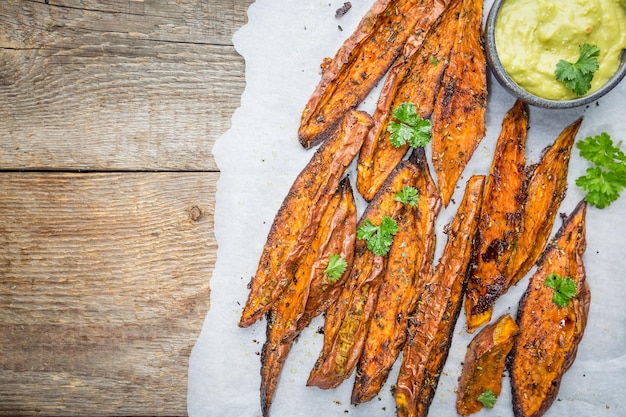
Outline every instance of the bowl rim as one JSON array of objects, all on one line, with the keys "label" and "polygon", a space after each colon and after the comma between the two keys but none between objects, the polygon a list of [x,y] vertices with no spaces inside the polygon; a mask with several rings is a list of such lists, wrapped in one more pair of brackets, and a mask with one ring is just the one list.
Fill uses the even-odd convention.
[{"label": "bowl rim", "polygon": [[626,75],[626,49],[622,50],[620,62],[614,74],[598,89],[587,95],[577,98],[566,100],[553,100],[540,97],[529,92],[520,87],[508,74],[499,58],[497,51],[495,37],[495,29],[497,17],[501,7],[505,0],[494,0],[486,19],[485,25],[484,36],[486,60],[491,71],[502,86],[512,94],[528,104],[540,107],[554,109],[564,109],[582,106],[596,101],[610,91],[621,82]]}]

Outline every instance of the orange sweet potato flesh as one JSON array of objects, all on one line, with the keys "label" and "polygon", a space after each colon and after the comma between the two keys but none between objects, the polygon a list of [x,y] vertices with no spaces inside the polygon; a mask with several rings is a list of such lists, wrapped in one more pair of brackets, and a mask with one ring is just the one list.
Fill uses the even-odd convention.
[{"label": "orange sweet potato flesh", "polygon": [[[376,254],[368,249],[365,241],[357,238],[353,266],[338,299],[330,306],[325,315],[324,332],[324,341],[321,353],[310,374],[307,385],[319,387],[323,389],[335,388],[352,374],[361,353],[384,273],[387,258]],[[419,169],[408,161],[404,161],[397,168],[376,197],[368,206],[359,222],[358,227],[367,219],[377,226],[385,215],[397,219],[402,203],[395,201],[395,194],[405,186],[414,186],[420,173]]]},{"label": "orange sweet potato flesh", "polygon": [[470,343],[464,359],[463,368],[459,381],[456,406],[458,414],[465,416],[478,412],[484,407],[478,398],[488,390],[492,391],[497,398],[500,394],[502,387],[502,379],[507,357],[512,348],[516,336],[519,332],[518,325],[509,314],[505,314],[491,324],[484,327],[474,338]]},{"label": "orange sweet potato flesh", "polygon": [[[539,259],[536,272],[532,276],[528,287],[520,302],[517,315],[517,322],[521,330],[512,349],[509,369],[512,387],[513,409],[516,417],[540,417],[550,408],[558,393],[562,377],[575,360],[578,346],[583,336],[589,311],[590,295],[582,257],[586,247],[585,229],[586,203],[582,200],[564,222]],[[560,277],[570,277],[577,285],[576,294],[565,307],[559,307],[552,301],[553,289],[545,285],[545,278],[552,273],[556,273]]]},{"label": "orange sweet potato flesh", "polygon": [[[295,338],[312,318],[311,313],[306,319],[305,306],[309,303],[312,293],[319,292],[319,288],[328,280],[324,273],[330,255],[338,254],[351,266],[353,258],[356,223],[356,206],[348,179],[344,177],[322,217],[315,237],[299,265],[292,284],[283,291],[274,305],[267,314],[266,340],[261,353],[261,384],[260,391],[263,416],[268,416],[282,368]],[[347,270],[343,276],[331,285],[339,285],[347,275]],[[320,295],[317,295],[316,303],[320,303]]]},{"label": "orange sweet potato flesh", "polygon": [[432,158],[444,206],[449,204],[456,185],[463,171],[474,151],[485,135],[485,115],[487,100],[486,62],[481,37],[483,0],[463,0],[456,41],[451,52],[449,64],[444,75],[441,88],[437,96],[433,112]]},{"label": "orange sweet potato flesh", "polygon": [[528,125],[528,117],[525,105],[521,101],[517,101],[505,116],[502,125],[502,129],[497,143],[493,160],[485,190],[485,199],[480,220],[475,251],[473,255],[473,266],[469,275],[465,300],[465,309],[467,321],[467,331],[471,332],[490,321],[495,300],[508,289],[508,280],[504,273],[520,229],[520,221],[526,190],[525,149]]},{"label": "orange sweet potato flesh", "polygon": [[579,119],[563,130],[554,143],[544,151],[541,160],[535,169],[528,183],[527,196],[521,220],[522,230],[507,266],[505,274],[509,280],[511,285],[515,285],[528,272],[538,259],[549,238],[558,209],[566,194],[569,159],[576,135],[583,120]]},{"label": "orange sweet potato flesh", "polygon": [[429,119],[433,110],[435,96],[441,83],[442,76],[447,65],[451,48],[455,37],[461,0],[453,0],[427,34],[421,47],[407,60],[398,60],[391,69],[382,88],[373,117],[376,125],[369,132],[359,156],[357,168],[357,189],[366,200],[370,201],[382,185],[393,169],[402,159],[407,152],[409,144],[398,147],[392,146],[388,127],[392,119],[393,110],[405,102],[413,103],[420,118]]},{"label": "orange sweet potato flesh", "polygon": [[395,397],[398,417],[426,417],[438,383],[440,374],[447,358],[454,328],[461,309],[466,275],[469,264],[473,238],[476,232],[483,196],[485,176],[472,176],[468,181],[463,199],[454,219],[446,228],[448,239],[433,276],[427,279],[413,315],[409,320],[408,339],[404,349],[404,354],[396,384]]},{"label": "orange sweet potato flesh", "polygon": [[302,114],[298,134],[301,144],[306,148],[312,147],[326,139],[330,135],[346,112],[357,107],[384,76],[408,43],[411,51],[422,41],[425,34],[444,8],[447,0],[377,0],[363,18],[356,29],[339,49],[334,58],[326,60],[322,67],[322,78],[305,107]]},{"label": "orange sweet potato flesh", "polygon": [[389,253],[384,277],[378,293],[378,297],[363,349],[357,365],[357,370],[351,398],[352,404],[356,405],[369,400],[376,396],[386,381],[390,371],[405,343],[408,320],[424,287],[425,279],[430,277],[436,243],[435,222],[441,206],[441,202],[438,191],[429,171],[424,151],[422,147],[414,152],[411,159],[421,171],[415,186],[421,198],[416,206],[404,205],[398,218],[399,231],[395,236]]},{"label": "orange sweet potato flesh", "polygon": [[374,123],[366,112],[351,111],[344,119],[339,129],[335,131],[334,136],[316,150],[311,160],[295,180],[275,217],[262,253],[256,273],[251,282],[249,296],[241,316],[239,326],[244,327],[250,326],[267,312],[281,293],[291,282],[300,259],[314,237],[321,217],[348,166],[356,156],[367,133]]}]

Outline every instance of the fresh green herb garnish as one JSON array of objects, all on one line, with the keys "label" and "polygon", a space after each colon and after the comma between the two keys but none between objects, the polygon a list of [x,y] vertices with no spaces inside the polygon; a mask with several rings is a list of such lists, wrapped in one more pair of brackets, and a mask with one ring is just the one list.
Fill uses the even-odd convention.
[{"label": "fresh green herb garnish", "polygon": [[584,43],[580,48],[580,55],[578,59],[574,64],[564,60],[560,60],[557,64],[555,72],[555,79],[565,84],[565,86],[579,96],[586,94],[591,87],[591,82],[593,78],[593,74],[598,70],[599,66],[597,58],[600,54],[600,50],[597,46]]},{"label": "fresh green herb garnish", "polygon": [[346,270],[348,265],[346,260],[337,254],[331,254],[329,258],[328,264],[324,272],[324,273],[328,278],[331,283],[333,283],[340,279],[343,274]]},{"label": "fresh green herb garnish", "polygon": [[418,190],[413,187],[409,186],[404,186],[401,190],[397,192],[395,196],[394,201],[400,202],[414,207],[418,205],[419,199],[419,195]]},{"label": "fresh green herb garnish", "polygon": [[419,117],[413,103],[403,103],[393,111],[393,118],[397,119],[389,124],[388,130],[391,134],[390,139],[392,146],[399,147],[407,143],[412,147],[424,147],[430,140],[432,127],[430,121]]},{"label": "fresh green herb garnish", "polygon": [[431,55],[429,59],[429,60],[432,65],[436,65],[438,64],[438,60],[433,56]]},{"label": "fresh green herb garnish", "polygon": [[576,180],[576,184],[582,189],[588,192],[585,198],[587,202],[599,208],[605,208],[619,197],[620,192],[626,188],[626,155],[620,149],[621,141],[615,145],[611,139],[610,135],[604,132],[599,135],[592,137],[591,136],[582,141],[576,142],[581,156],[595,165],[586,169],[586,175],[580,177]]},{"label": "fresh green herb garnish", "polygon": [[480,395],[477,399],[485,408],[493,408],[497,400],[497,398],[492,390],[488,389]]},{"label": "fresh green herb garnish", "polygon": [[565,307],[569,303],[570,299],[574,297],[576,293],[576,282],[569,277],[560,277],[555,273],[550,273],[543,283],[554,290],[552,301],[559,307]]},{"label": "fresh green herb garnish", "polygon": [[364,221],[357,231],[357,238],[360,239],[365,240],[369,250],[378,255],[385,256],[388,252],[391,246],[393,239],[393,235],[397,234],[398,228],[397,224],[393,219],[388,216],[384,216],[380,225],[376,226],[368,219]]}]

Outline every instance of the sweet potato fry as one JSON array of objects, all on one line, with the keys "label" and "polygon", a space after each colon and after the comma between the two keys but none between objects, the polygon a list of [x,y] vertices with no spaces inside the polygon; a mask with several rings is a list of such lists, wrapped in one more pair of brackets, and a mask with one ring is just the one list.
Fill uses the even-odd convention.
[{"label": "sweet potato fry", "polygon": [[[333,218],[330,227],[333,232],[329,235],[329,239],[323,242],[318,251],[317,257],[313,264],[312,275],[308,296],[303,314],[298,320],[296,328],[297,335],[316,317],[326,311],[331,304],[337,299],[344,281],[348,275],[353,264],[356,235],[357,211],[352,190],[347,176],[340,184],[339,189],[343,195],[336,214]],[[331,280],[324,272],[328,264],[329,257],[334,254],[339,254],[346,262],[348,266],[341,279]]]},{"label": "sweet potato fry", "polygon": [[527,197],[521,219],[522,230],[518,240],[514,245],[514,249],[507,266],[505,274],[511,285],[515,285],[531,268],[536,262],[549,238],[558,209],[565,196],[570,155],[577,132],[582,122],[582,118],[574,122],[563,131],[552,145],[545,150],[529,181],[527,191]]},{"label": "sweet potato fry", "polygon": [[[288,286],[281,294],[274,305],[267,313],[266,341],[261,352],[261,386],[260,391],[263,416],[268,416],[282,367],[294,340],[301,330],[296,324],[300,322],[304,313],[311,286],[325,281],[324,270],[332,253],[340,255],[351,265],[354,248],[354,234],[356,226],[356,207],[347,177],[341,183],[323,214],[315,237],[299,265],[294,277],[293,285]],[[337,282],[338,284],[347,276],[347,270]]]},{"label": "sweet potato fry", "polygon": [[[557,396],[562,377],[574,362],[578,347],[585,329],[590,303],[590,293],[585,274],[585,270],[582,257],[586,247],[585,228],[586,203],[582,200],[562,225],[541,256],[537,264],[537,269],[531,278],[528,288],[520,301],[517,317],[520,332],[512,350],[509,371],[511,378],[514,413],[516,417],[539,417],[547,411]],[[575,295],[562,308],[554,302],[555,291],[547,285],[547,279],[552,278],[553,274],[562,279],[568,278],[574,282]]]},{"label": "sweet potato fry", "polygon": [[439,194],[428,168],[424,151],[421,147],[414,152],[415,158],[411,158],[419,169],[420,173],[415,187],[418,191],[420,199],[416,206],[404,205],[398,218],[399,231],[395,236],[388,257],[386,269],[363,349],[357,365],[356,377],[352,393],[352,404],[356,405],[372,399],[380,390],[386,381],[391,368],[405,343],[408,319],[424,286],[424,277],[430,277],[436,243],[435,222],[441,206]]},{"label": "sweet potato fry", "polygon": [[519,332],[518,325],[509,314],[505,314],[491,324],[483,328],[469,344],[463,365],[463,369],[459,381],[456,406],[458,414],[466,416],[479,411],[483,408],[483,404],[478,400],[480,396],[489,390],[496,398],[500,395],[502,387],[502,377],[508,355],[512,348],[516,336]]},{"label": "sweet potato fry", "polygon": [[467,329],[470,333],[490,320],[495,300],[508,289],[508,280],[504,273],[521,225],[520,220],[527,186],[525,162],[525,149],[528,125],[528,117],[525,106],[521,101],[517,101],[504,118],[485,190],[485,199],[479,224],[476,247],[473,257],[473,265],[469,275],[465,300],[465,307],[467,322]]},{"label": "sweet potato fry", "polygon": [[418,2],[411,0],[377,0],[363,18],[356,29],[339,49],[334,58],[325,60],[322,66],[322,76],[320,81],[304,109],[298,134],[301,144],[306,148],[316,145],[327,138],[337,125],[346,112],[357,107],[384,75],[401,53],[410,37],[411,50],[421,43],[425,34],[444,8],[447,0],[425,0]]},{"label": "sweet potato fry", "polygon": [[473,176],[468,180],[464,196],[454,220],[446,228],[448,239],[434,274],[425,284],[425,288],[418,301],[415,313],[409,320],[408,339],[404,349],[404,354],[396,385],[395,396],[398,417],[426,417],[439,380],[440,373],[447,358],[454,328],[461,309],[466,275],[469,264],[473,238],[476,232],[482,201],[482,197],[485,180],[485,176]]},{"label": "sweet potato fry", "polygon": [[[352,269],[338,298],[329,308],[326,313],[324,328],[324,341],[321,353],[310,374],[307,384],[325,389],[336,387],[352,374],[362,350],[369,323],[376,301],[386,262],[386,256],[378,255],[368,249],[365,240],[357,239],[355,246],[355,256]],[[359,223],[359,227],[367,220],[379,225],[385,215],[396,219],[402,203],[395,201],[396,194],[404,185],[414,186],[420,172],[416,166],[408,161],[403,161],[396,169],[380,192],[368,206]]]},{"label": "sweet potato fry", "polygon": [[332,139],[317,149],[311,160],[296,179],[276,215],[260,258],[258,269],[252,280],[250,293],[239,323],[239,327],[246,327],[252,324],[268,311],[283,290],[291,281],[300,258],[314,237],[322,214],[325,210],[331,197],[347,167],[357,154],[368,131],[372,126],[372,119],[366,112],[352,111],[346,115],[340,128],[336,130]]},{"label": "sweet potato fry", "polygon": [[485,135],[485,115],[487,100],[486,63],[481,36],[483,0],[463,0],[456,41],[451,52],[449,64],[444,75],[441,88],[436,98],[433,115],[432,157],[444,205],[447,206],[450,201],[457,182],[476,148]]},{"label": "sweet potato fry", "polygon": [[388,127],[392,118],[393,110],[406,101],[414,104],[420,117],[426,119],[430,118],[433,110],[434,98],[440,86],[443,73],[448,63],[450,51],[455,37],[461,0],[452,0],[449,5],[427,34],[421,47],[407,60],[398,60],[391,69],[382,88],[373,117],[375,124],[368,134],[359,156],[357,168],[357,189],[367,201],[371,200],[394,168],[402,159],[407,152],[409,144],[397,147],[391,145]]}]

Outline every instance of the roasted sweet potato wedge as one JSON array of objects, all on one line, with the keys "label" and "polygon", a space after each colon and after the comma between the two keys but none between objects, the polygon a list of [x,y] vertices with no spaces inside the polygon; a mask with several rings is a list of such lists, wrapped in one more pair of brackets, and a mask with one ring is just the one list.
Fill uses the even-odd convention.
[{"label": "roasted sweet potato wedge", "polygon": [[446,228],[448,239],[434,274],[426,283],[417,304],[415,312],[409,320],[408,339],[404,349],[404,354],[396,385],[395,396],[398,417],[426,417],[436,389],[441,371],[447,358],[454,328],[461,309],[466,275],[469,264],[473,238],[476,232],[481,205],[485,176],[473,176],[468,180],[464,196],[454,219]]},{"label": "roasted sweet potato wedge", "polygon": [[456,33],[457,39],[451,51],[449,64],[445,72],[440,90],[436,98],[433,115],[432,159],[444,205],[449,204],[457,182],[474,151],[485,135],[485,115],[487,100],[486,64],[481,35],[483,4],[483,0],[463,0],[459,25]]},{"label": "roasted sweet potato wedge", "polygon": [[276,299],[292,280],[297,266],[302,255],[314,237],[321,217],[325,210],[346,169],[358,152],[368,131],[373,125],[372,119],[367,113],[359,111],[351,111],[344,119],[340,128],[335,131],[333,138],[317,149],[311,160],[295,180],[273,221],[265,246],[261,255],[257,271],[251,282],[249,296],[238,325],[245,328],[253,323],[269,310]]},{"label": "roasted sweet potato wedge", "polygon": [[483,403],[478,399],[489,391],[496,397],[500,395],[502,387],[502,379],[508,355],[512,348],[516,336],[519,332],[518,325],[509,314],[505,314],[494,322],[484,327],[469,344],[465,357],[463,368],[459,381],[456,406],[458,414],[465,416],[473,414],[483,408]]},{"label": "roasted sweet potato wedge", "polygon": [[377,0],[363,18],[357,28],[339,49],[334,58],[325,60],[322,66],[322,76],[320,81],[304,109],[298,134],[301,144],[308,149],[329,137],[346,112],[357,107],[386,73],[401,53],[409,40],[411,52],[419,45],[427,31],[444,9],[448,0],[423,0],[419,2],[412,0]]},{"label": "roasted sweet potato wedge", "polygon": [[554,144],[545,150],[528,183],[527,196],[521,218],[522,230],[520,234],[508,263],[505,274],[511,285],[515,285],[531,268],[536,262],[549,238],[558,209],[566,193],[567,179],[570,155],[577,132],[582,122],[582,117],[570,125],[559,135]]},{"label": "roasted sweet potato wedge", "polygon": [[521,216],[527,185],[525,158],[525,150],[528,126],[528,117],[525,105],[521,101],[517,101],[505,116],[502,125],[485,190],[485,201],[482,209],[472,266],[468,280],[465,302],[465,309],[467,321],[467,331],[471,332],[490,321],[495,300],[508,289],[508,280],[505,275],[505,270],[513,249],[513,244],[517,241],[521,224]]},{"label": "roasted sweet potato wedge", "polygon": [[[590,292],[586,279],[585,270],[582,257],[586,247],[585,229],[586,203],[582,200],[564,222],[539,259],[536,272],[532,276],[528,287],[520,302],[517,315],[517,321],[520,331],[513,348],[509,368],[512,388],[514,413],[516,417],[540,417],[550,408],[558,393],[562,377],[575,360],[578,346],[583,336],[587,320],[590,302]],[[549,280],[556,277],[565,280],[567,277],[575,283],[575,295],[568,301],[562,308],[555,303],[555,290],[549,286]]]},{"label": "roasted sweet potato wedge", "polygon": [[[338,298],[328,309],[325,316],[324,331],[324,341],[321,353],[310,374],[307,384],[325,389],[334,388],[351,375],[356,365],[362,350],[369,324],[375,305],[385,268],[386,256],[377,255],[367,248],[367,242],[358,238],[355,245],[355,255],[352,269]],[[405,186],[414,186],[420,173],[419,169],[407,160],[399,165],[375,199],[369,204],[359,222],[358,227],[368,220],[376,225],[380,224],[385,215],[396,219],[403,204],[395,200],[396,194]]]},{"label": "roasted sweet potato wedge", "polygon": [[371,400],[381,389],[406,340],[406,335],[408,320],[423,289],[426,278],[430,278],[436,243],[435,222],[441,206],[441,202],[437,188],[430,174],[424,151],[421,147],[411,157],[420,171],[415,187],[419,194],[419,202],[414,206],[404,204],[398,217],[399,230],[395,236],[388,257],[387,264],[375,308],[369,326],[363,350],[359,359],[351,400],[354,405]]},{"label": "roasted sweet potato wedge", "polygon": [[391,69],[382,88],[373,117],[375,124],[368,134],[358,159],[357,172],[357,189],[368,202],[373,198],[396,165],[401,161],[407,152],[409,144],[395,148],[391,143],[388,127],[395,109],[406,101],[414,104],[420,117],[426,119],[430,118],[433,110],[434,98],[440,87],[442,75],[448,63],[450,51],[455,37],[461,0],[452,0],[449,5],[427,34],[421,47],[407,60],[398,60]]},{"label": "roasted sweet potato wedge", "polygon": [[[321,218],[317,232],[297,268],[292,285],[288,286],[280,295],[273,307],[267,313],[266,341],[261,352],[261,384],[260,391],[263,416],[268,416],[281,371],[294,340],[302,328],[298,326],[301,322],[310,293],[311,286],[318,285],[325,281],[324,269],[331,254],[337,253],[351,265],[354,249],[354,236],[356,225],[356,207],[349,182],[346,177],[333,196]],[[343,278],[347,275],[347,271],[335,283],[340,284]]]},{"label": "roasted sweet potato wedge", "polygon": [[[328,308],[337,298],[344,282],[349,273],[353,263],[356,237],[357,211],[352,189],[347,176],[340,184],[341,199],[336,213],[331,222],[330,227],[332,231],[320,246],[312,268],[312,277],[304,312],[297,322],[296,333],[298,334],[310,323],[312,319],[325,312]],[[341,278],[334,280],[324,273],[332,254],[338,254],[346,261],[347,267]]]}]

